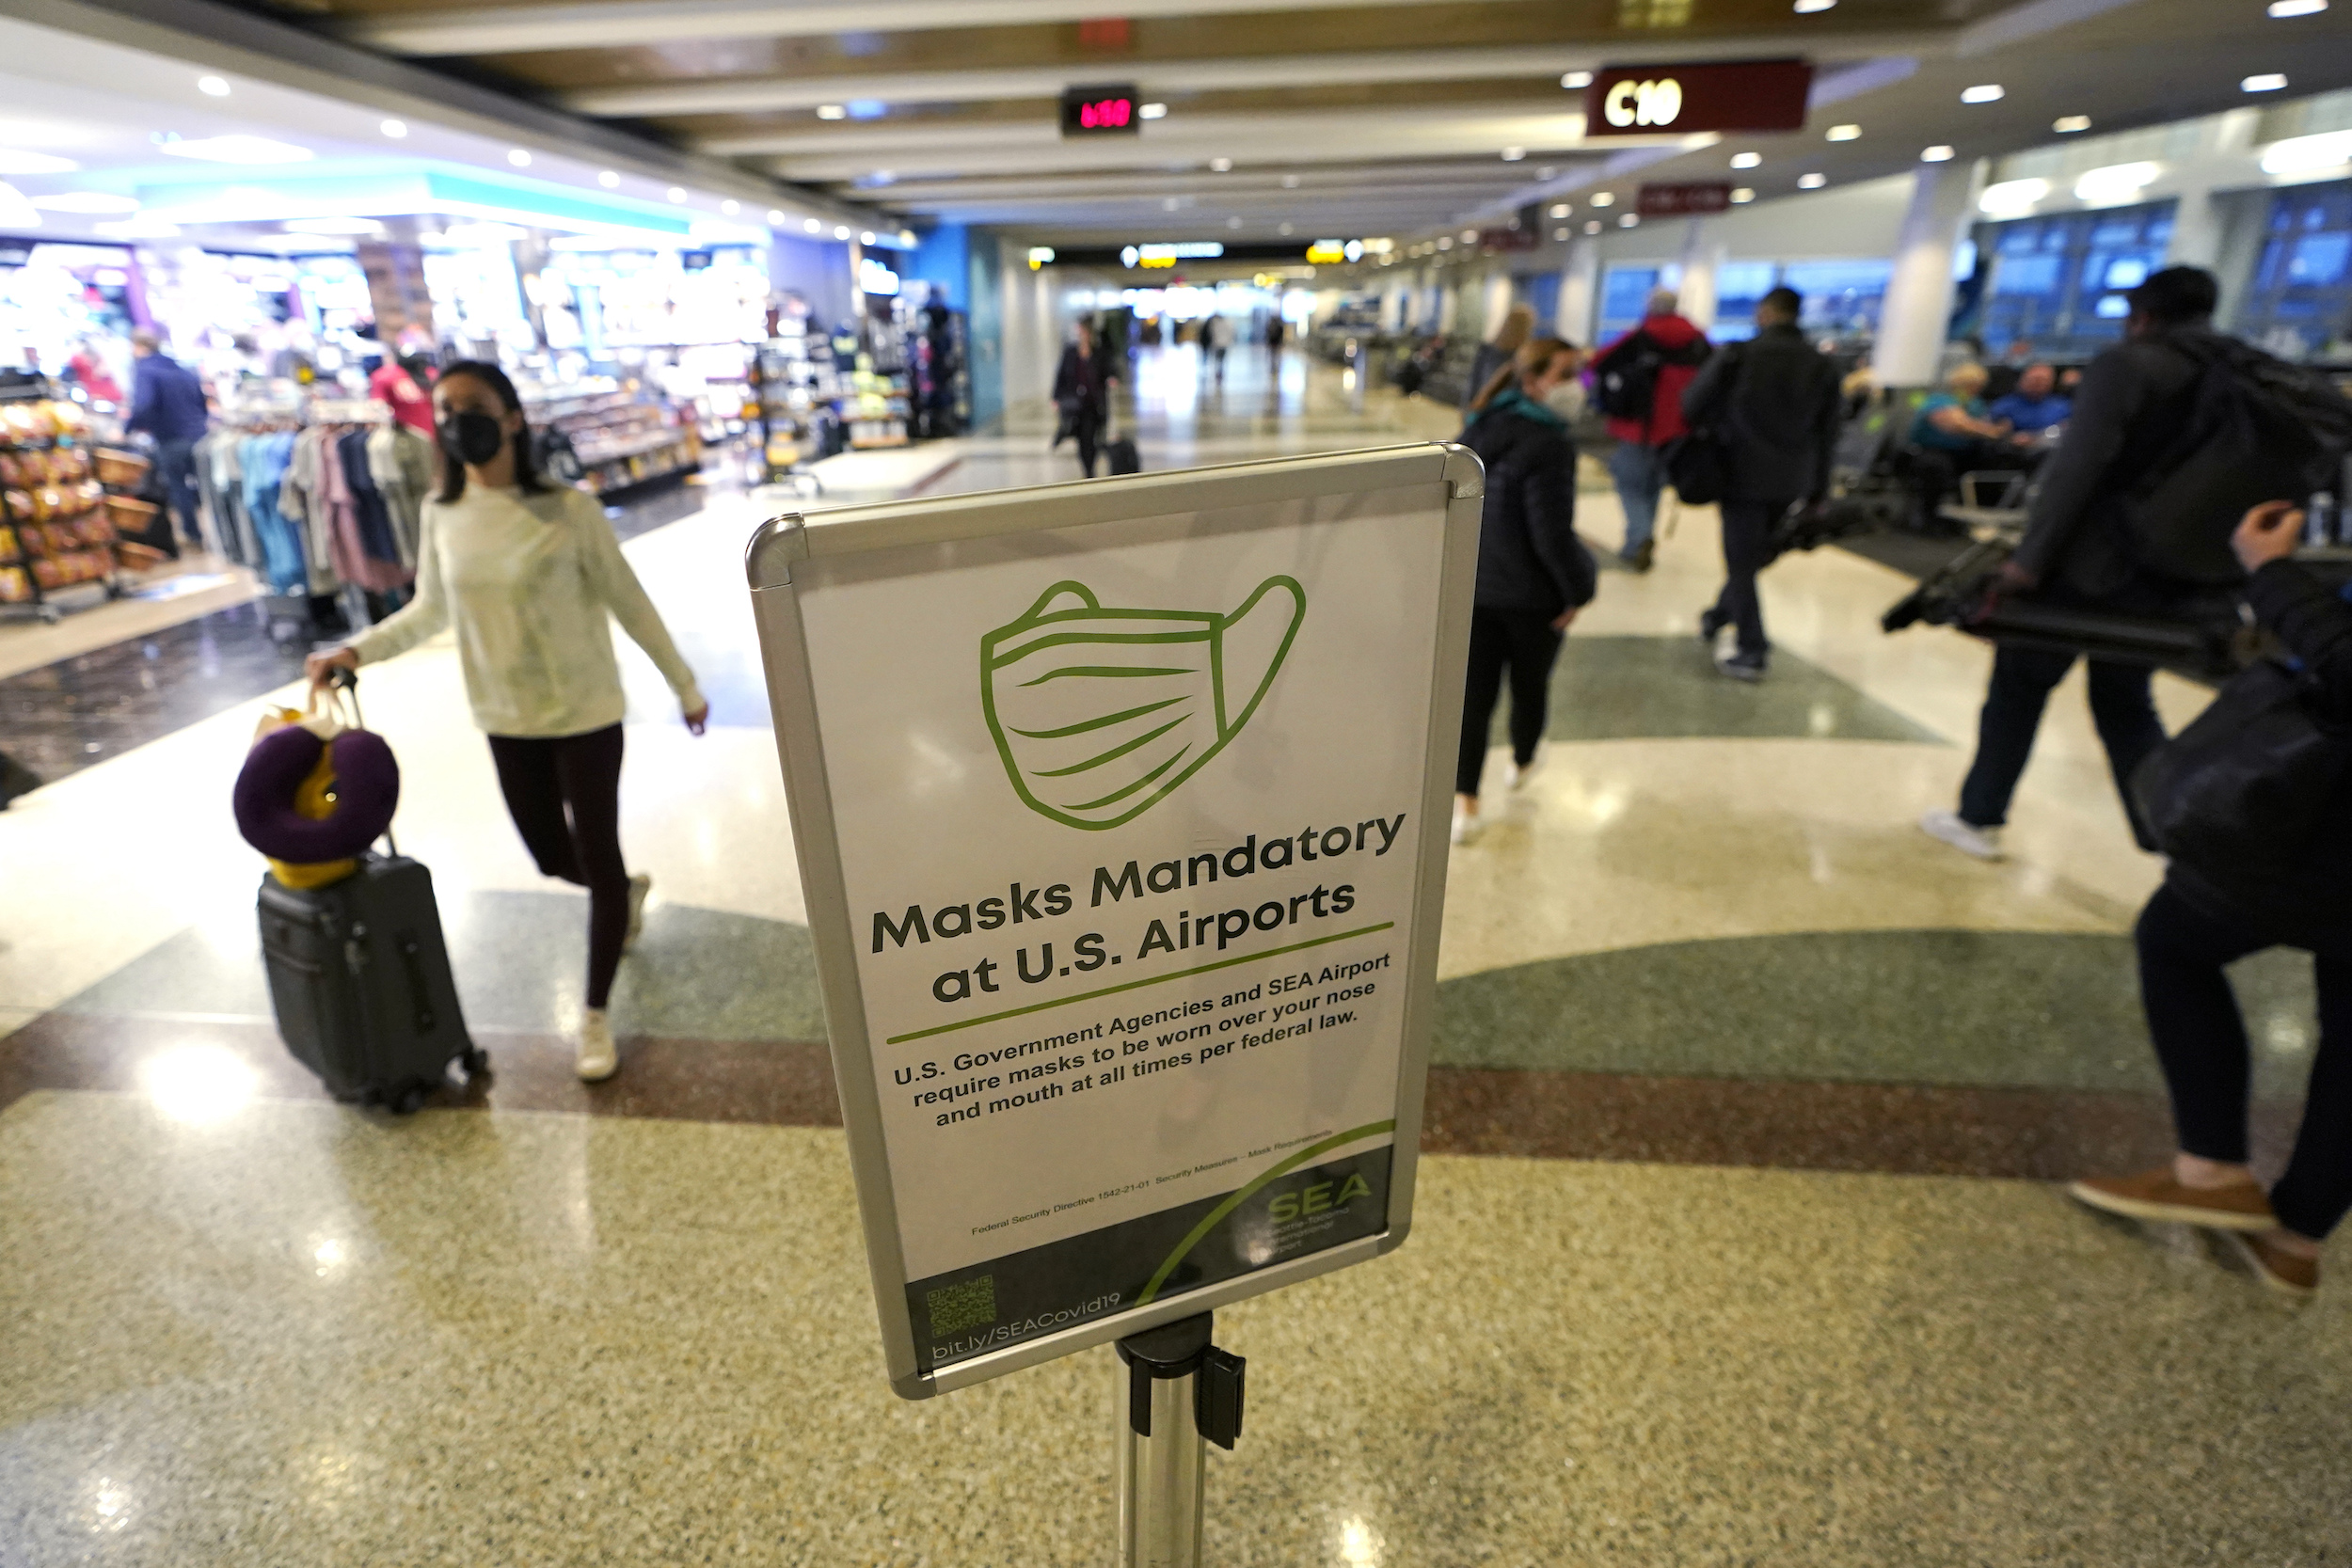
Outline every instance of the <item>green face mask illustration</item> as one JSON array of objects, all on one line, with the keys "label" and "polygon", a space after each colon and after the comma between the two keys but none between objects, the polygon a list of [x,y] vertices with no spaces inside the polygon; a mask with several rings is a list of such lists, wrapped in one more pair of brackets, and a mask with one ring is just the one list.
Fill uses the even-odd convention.
[{"label": "green face mask illustration", "polygon": [[1232,613],[1103,608],[1090,589],[1072,580],[1054,584],[1023,616],[983,637],[981,646],[982,701],[991,732],[1015,791],[1032,810],[1073,828],[1101,831],[1130,821],[1171,793],[1217,754],[1246,725],[1276,678],[1306,612],[1305,592],[1294,578],[1279,575],[1263,581]]}]

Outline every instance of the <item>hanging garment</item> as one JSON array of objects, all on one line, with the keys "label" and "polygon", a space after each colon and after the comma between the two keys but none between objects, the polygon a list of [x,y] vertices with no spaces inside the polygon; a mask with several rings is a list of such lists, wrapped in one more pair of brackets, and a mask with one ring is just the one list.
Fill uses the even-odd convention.
[{"label": "hanging garment", "polygon": [[307,429],[293,436],[290,454],[283,475],[278,502],[280,513],[298,531],[307,566],[309,588],[312,595],[332,595],[342,588],[335,562],[331,512],[324,495],[321,453],[325,433]]},{"label": "hanging garment", "polygon": [[[395,560],[387,562],[373,557],[362,535],[358,497],[342,460],[342,437],[331,432],[324,433],[318,446],[319,493],[328,516],[330,552],[335,572],[342,580],[366,590],[380,591],[404,585],[411,575]],[[364,440],[358,446],[364,467]]]},{"label": "hanging garment", "polygon": [[251,519],[272,589],[278,594],[309,593],[310,580],[299,523],[281,513],[278,502],[296,437],[288,432],[254,436],[238,443],[237,461],[243,477],[242,499],[245,511]]},{"label": "hanging garment", "polygon": [[403,560],[385,499],[374,482],[369,453],[370,431],[357,428],[336,437],[338,464],[352,499],[358,540],[368,559],[374,563],[413,571]]},{"label": "hanging garment", "polygon": [[403,424],[379,427],[369,436],[367,450],[371,473],[389,511],[403,562],[413,569],[417,563],[421,527],[421,508],[436,482],[436,454],[432,443]]}]

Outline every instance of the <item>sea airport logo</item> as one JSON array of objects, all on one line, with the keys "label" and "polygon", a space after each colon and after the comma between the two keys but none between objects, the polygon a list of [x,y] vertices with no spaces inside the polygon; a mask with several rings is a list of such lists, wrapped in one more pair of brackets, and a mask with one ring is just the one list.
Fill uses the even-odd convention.
[{"label": "sea airport logo", "polygon": [[1290,576],[1269,577],[1232,612],[1104,608],[1090,588],[1073,580],[1054,584],[1018,619],[982,637],[981,698],[987,721],[1012,786],[1029,809],[1073,828],[1102,831],[1131,821],[1180,787],[1241,733],[1270,689],[1296,637],[1306,610],[1305,590]]}]

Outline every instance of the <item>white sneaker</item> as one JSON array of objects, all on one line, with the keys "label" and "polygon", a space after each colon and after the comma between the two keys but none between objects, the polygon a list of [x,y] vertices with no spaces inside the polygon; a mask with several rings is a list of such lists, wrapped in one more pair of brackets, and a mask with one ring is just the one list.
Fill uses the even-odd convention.
[{"label": "white sneaker", "polygon": [[1939,809],[1927,813],[1920,820],[1919,827],[1931,836],[1973,857],[1989,862],[2002,861],[2005,856],[1999,841],[2001,830],[1997,827],[1978,827],[1967,822],[1952,811]]},{"label": "white sneaker", "polygon": [[642,930],[644,903],[649,893],[652,879],[648,873],[640,873],[629,877],[628,917],[622,951],[626,953],[634,947]]},{"label": "white sneaker", "polygon": [[1454,846],[1467,845],[1474,841],[1483,830],[1483,819],[1476,814],[1466,812],[1457,803],[1453,815],[1451,832],[1451,841]]},{"label": "white sneaker", "polygon": [[584,1009],[577,1040],[577,1071],[580,1080],[593,1083],[608,1079],[618,1070],[617,1050],[606,1012],[600,1009]]},{"label": "white sneaker", "polygon": [[1514,791],[1522,790],[1530,780],[1541,772],[1548,760],[1548,744],[1539,741],[1534,755],[1529,762],[1522,766],[1514,759],[1506,768],[1507,786]]}]

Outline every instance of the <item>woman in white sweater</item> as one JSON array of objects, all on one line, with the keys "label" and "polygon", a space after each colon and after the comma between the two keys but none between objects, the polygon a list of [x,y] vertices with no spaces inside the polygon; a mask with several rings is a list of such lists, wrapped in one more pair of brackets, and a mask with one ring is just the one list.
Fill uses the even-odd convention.
[{"label": "woman in white sweater", "polygon": [[702,735],[708,710],[689,669],[627,561],[596,497],[539,476],[520,400],[508,377],[496,365],[467,360],[445,369],[434,392],[445,475],[438,493],[423,506],[415,600],[338,649],[310,657],[312,682],[405,652],[448,625],[454,627],[472,717],[487,735],[509,814],[541,871],[589,890],[589,972],[578,1049],[578,1074],[590,1082],[611,1077],[619,1063],[605,1008],[619,959],[636,934],[650,878],[627,872],[616,831],[625,702],[608,623],[613,618],[650,657],[676,693],[690,731]]}]

